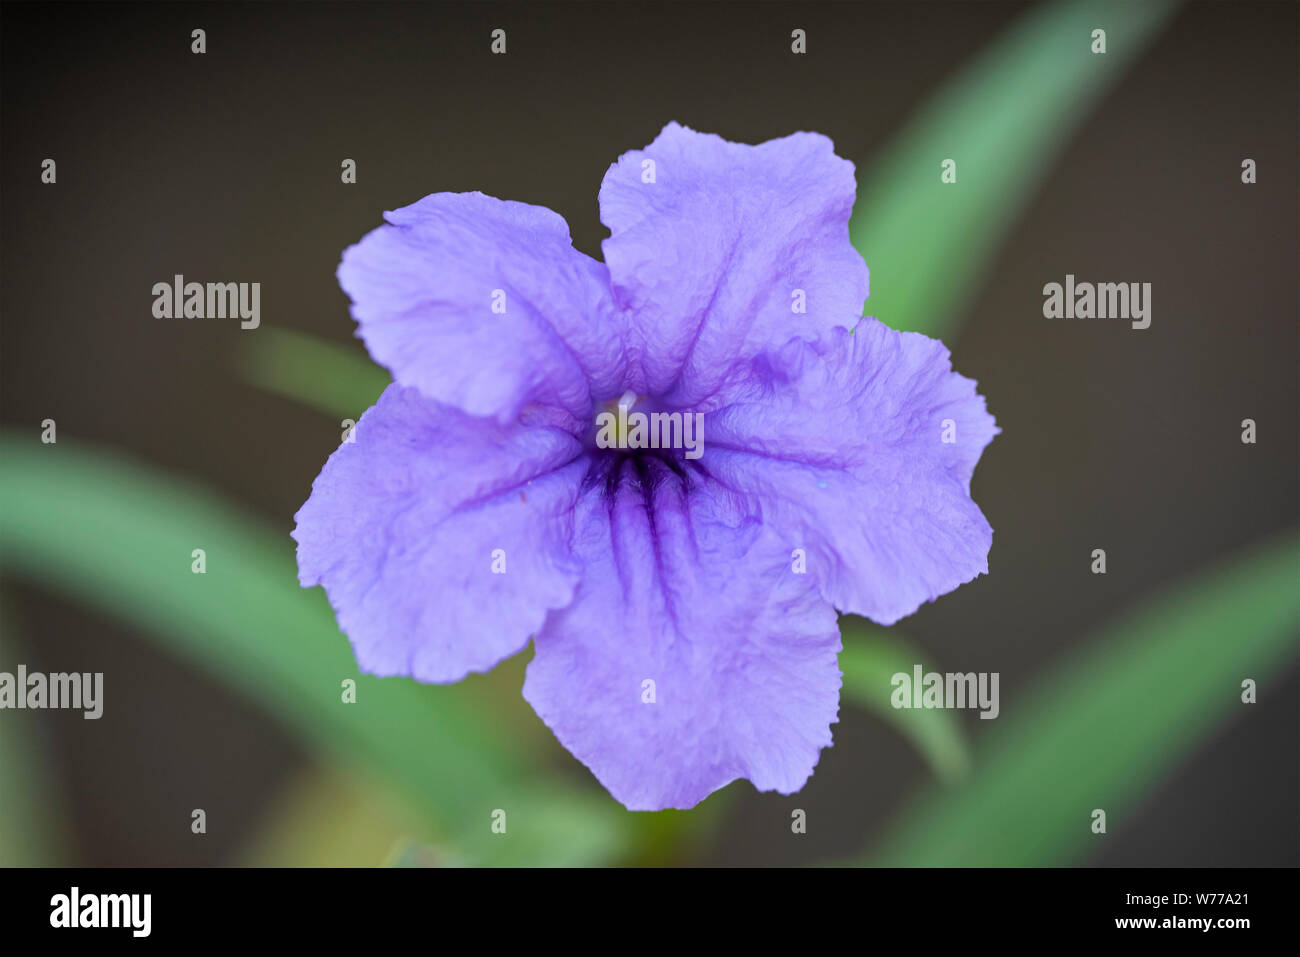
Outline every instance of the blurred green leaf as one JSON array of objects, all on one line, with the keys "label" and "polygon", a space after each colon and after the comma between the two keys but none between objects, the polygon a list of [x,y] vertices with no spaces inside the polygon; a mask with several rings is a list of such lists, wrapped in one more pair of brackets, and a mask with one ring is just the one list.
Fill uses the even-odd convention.
[{"label": "blurred green leaf", "polygon": [[1249,719],[1252,706],[1240,702],[1242,680],[1252,678],[1265,696],[1273,686],[1267,681],[1295,651],[1300,619],[1300,541],[1289,539],[1238,557],[1129,615],[1085,647],[1084,651],[1036,683],[1035,691],[1012,706],[1004,700],[1001,717],[979,751],[969,784],[958,791],[931,795],[907,814],[875,862],[903,866],[1017,866],[1071,863],[1108,838],[1090,833],[1092,808],[1105,809],[1109,831],[1121,828],[1154,785],[1228,715]]},{"label": "blurred green leaf", "polygon": [[[274,867],[375,867],[388,861],[397,847],[436,847],[437,836],[432,824],[413,811],[412,803],[395,798],[382,779],[374,779],[329,767],[313,765],[292,776],[263,817],[237,862],[239,866]],[[437,866],[451,863],[442,852],[436,855]]]},{"label": "blurred green leaf", "polygon": [[734,784],[709,794],[700,804],[688,810],[669,809],[652,812],[639,812],[635,815],[636,841],[628,862],[631,866],[654,867],[674,867],[688,865],[701,850],[710,846],[725,827],[725,816],[740,794],[739,788]]},{"label": "blurred green leaf", "polygon": [[969,769],[969,754],[954,711],[939,709],[896,709],[891,705],[892,677],[900,672],[910,674],[915,664],[927,664],[919,652],[896,633],[887,632],[853,616],[843,616],[840,621],[844,644],[839,660],[843,677],[843,695],[849,701],[862,707],[894,728],[923,755],[936,779],[945,784],[952,784],[963,778]]},{"label": "blurred green leaf", "polygon": [[[625,815],[611,799],[566,793],[585,808],[582,820],[571,820],[554,809],[555,794],[532,787],[531,754],[494,725],[491,710],[474,706],[485,678],[479,675],[451,687],[422,686],[410,680],[362,676],[320,589],[299,589],[289,528],[275,534],[196,485],[150,472],[103,453],[80,450],[65,440],[47,447],[25,436],[0,434],[0,535],[4,568],[132,621],[170,651],[191,660],[240,690],[326,755],[383,773],[418,807],[436,816],[442,839],[476,862],[522,862],[515,850],[535,854],[549,840],[552,854],[608,856],[623,835]],[[509,811],[510,838],[490,833],[491,813],[498,807]],[[191,573],[191,551],[206,550],[206,574]],[[357,703],[341,702],[341,681],[357,681]],[[545,836],[519,836],[535,823],[546,827]]]},{"label": "blurred green leaf", "polygon": [[[63,808],[45,759],[45,751],[34,738],[38,715],[32,712],[7,711],[0,714],[0,867],[47,867],[63,865],[67,835],[63,823]],[[15,636],[16,624],[6,596],[0,591],[0,670],[13,673],[19,663],[27,663],[21,656]]]},{"label": "blurred green leaf", "polygon": [[[1164,0],[1105,2],[1050,3],[1034,8],[1004,36],[949,81],[875,161],[863,178],[850,227],[851,240],[871,268],[872,288],[866,311],[895,328],[943,336],[951,327],[1009,228],[1060,150],[1097,100],[1118,80],[1126,67],[1150,42],[1178,5]],[[1107,53],[1092,54],[1090,47],[1093,28],[1107,30]],[[940,179],[942,161],[956,161],[956,183],[944,184]]]},{"label": "blurred green leaf", "polygon": [[256,386],[292,399],[333,417],[359,420],[361,413],[373,405],[391,380],[386,370],[373,362],[359,343],[352,348],[346,348],[312,335],[273,326],[262,326],[256,336],[241,340],[243,371],[246,378]]},{"label": "blurred green leaf", "polygon": [[[453,866],[482,862],[441,841],[427,822],[412,814],[409,805],[394,799],[385,782],[330,770],[312,769],[289,784],[240,859],[241,865],[286,867]],[[543,864],[549,867],[578,866],[607,861],[624,847],[628,836],[610,825],[609,809],[595,806],[607,798],[545,784],[526,795],[513,796],[508,790],[498,797],[508,825],[505,834],[492,836],[494,846],[488,859],[511,864]],[[566,836],[563,845],[553,839],[556,833]]]}]

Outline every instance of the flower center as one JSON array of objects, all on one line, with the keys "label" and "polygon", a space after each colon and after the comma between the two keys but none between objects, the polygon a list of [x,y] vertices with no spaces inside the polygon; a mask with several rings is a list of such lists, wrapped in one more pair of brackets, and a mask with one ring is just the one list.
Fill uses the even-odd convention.
[{"label": "flower center", "polygon": [[648,412],[633,409],[635,405],[647,398],[629,390],[616,400],[605,402],[596,417],[595,443],[598,448],[628,450],[656,449],[681,450],[686,459],[699,459],[703,453],[703,413],[653,410]]}]

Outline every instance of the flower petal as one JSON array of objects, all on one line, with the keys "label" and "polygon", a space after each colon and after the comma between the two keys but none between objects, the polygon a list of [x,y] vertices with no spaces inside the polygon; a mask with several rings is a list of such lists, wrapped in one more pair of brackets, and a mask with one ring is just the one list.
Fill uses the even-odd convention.
[{"label": "flower petal", "polygon": [[794,341],[773,357],[755,360],[743,391],[735,392],[728,406],[709,415],[703,462],[712,476],[736,492],[758,498],[766,520],[783,530],[791,546],[806,549],[809,575],[817,578],[824,596],[842,611],[864,615],[887,626],[915,611],[918,606],[985,572],[993,530],[969,495],[971,476],[982,452],[998,431],[972,381],[952,372],[948,350],[941,343],[918,334],[897,332],[869,317],[851,335],[838,329],[816,346]]},{"label": "flower petal", "polygon": [[416,390],[392,384],[355,427],[354,441],[344,442],[330,458],[296,517],[300,581],[305,588],[322,583],[363,671],[380,675],[408,675],[425,682],[453,682],[470,672],[485,671],[524,646],[550,610],[568,604],[581,571],[568,553],[573,507],[587,466],[578,441],[564,429],[538,426],[501,426],[429,400]]},{"label": "flower petal", "polygon": [[649,458],[623,460],[618,475],[604,487],[590,487],[579,503],[576,547],[587,568],[572,605],[551,615],[535,640],[536,654],[527,671],[523,695],[565,746],[630,810],[689,808],[730,781],[746,777],[759,789],[793,793],[806,782],[823,747],[831,745],[830,724],[836,720],[840,679],[836,656],[841,647],[835,615],[806,579],[792,572],[789,554],[752,514],[741,511],[725,492]]},{"label": "flower petal", "polygon": [[679,406],[696,405],[724,384],[737,362],[781,345],[794,335],[810,340],[860,314],[868,289],[866,264],[850,244],[847,226],[855,195],[854,165],[835,156],[830,139],[804,132],[754,146],[734,143],[672,123],[645,150],[626,153],[606,172],[599,195],[602,222],[612,231],[602,246],[618,306],[630,312],[632,349],[639,362],[633,369],[632,387]]},{"label": "flower petal", "polygon": [[352,313],[371,355],[390,370],[398,383],[419,388],[427,396],[476,415],[491,415],[506,423],[532,401],[558,407],[585,420],[594,390],[599,400],[619,393],[625,362],[619,324],[613,313],[605,266],[573,249],[565,220],[546,208],[495,199],[480,193],[438,193],[384,215],[388,222],[345,251],[338,273],[339,282],[353,301]]}]

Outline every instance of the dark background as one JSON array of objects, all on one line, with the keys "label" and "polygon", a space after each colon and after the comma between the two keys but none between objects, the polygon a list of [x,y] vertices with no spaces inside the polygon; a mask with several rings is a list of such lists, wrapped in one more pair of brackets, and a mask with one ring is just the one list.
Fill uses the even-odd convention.
[{"label": "dark background", "polygon": [[[670,119],[748,143],[807,129],[827,134],[862,173],[914,110],[1024,9],[1016,4],[534,4],[518,5],[3,5],[2,415],[6,425],[38,432],[41,419],[56,418],[60,436],[108,444],[165,470],[199,478],[288,531],[339,431],[333,419],[248,385],[238,368],[249,335],[232,323],[161,322],[151,317],[152,283],[172,277],[262,282],[262,322],[346,343],[355,329],[333,274],[341,253],[391,210],[432,192],[473,190],[550,207],[566,217],[578,248],[600,257],[597,186],[618,154],[647,145]],[[972,491],[996,531],[988,575],[923,609],[902,625],[934,660],[959,671],[1000,671],[1004,715],[1044,668],[1144,596],[1297,523],[1297,6],[1290,4],[1189,4],[1080,127],[1010,233],[949,342],[957,370],[976,379],[1003,431],[978,466]],[[107,671],[115,706],[99,723],[50,712],[47,743],[73,822],[76,860],[90,865],[224,863],[256,825],[262,807],[306,757],[255,704],[160,651],[122,624],[12,581],[5,596],[31,669]],[[1158,788],[1136,820],[1119,823],[1089,862],[1100,865],[1294,865],[1298,860],[1295,660],[1248,713],[1229,722]],[[819,825],[797,841],[788,832],[790,799],[742,790],[706,863],[797,863],[870,846],[928,773],[917,754],[878,721],[848,707],[798,804]],[[1043,320],[1041,288],[1069,273],[1090,280],[1153,283],[1153,325]],[[229,823],[199,843],[156,821],[195,795]],[[809,55],[789,55],[790,29],[808,30]],[[489,55],[489,32],[507,28],[509,54]],[[1092,548],[1107,549],[1109,574],[1089,574]],[[58,160],[58,186],[40,184],[42,158]],[[1258,445],[1239,443],[1242,418],[1258,421]],[[358,161],[357,185],[339,183],[342,158]],[[1242,158],[1258,161],[1258,184],[1240,184]],[[207,30],[208,53],[190,54],[190,30]]]}]

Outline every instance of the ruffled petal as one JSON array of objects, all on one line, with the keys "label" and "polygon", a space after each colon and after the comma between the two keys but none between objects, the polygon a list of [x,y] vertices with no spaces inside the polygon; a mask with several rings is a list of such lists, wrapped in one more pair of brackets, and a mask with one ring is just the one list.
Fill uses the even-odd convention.
[{"label": "ruffled petal", "polygon": [[511,421],[524,406],[535,402],[559,408],[585,420],[594,394],[598,400],[617,394],[624,377],[625,362],[620,320],[613,313],[606,266],[573,249],[565,220],[548,209],[472,193],[438,193],[384,215],[388,222],[345,251],[338,273],[339,282],[353,301],[352,313],[372,357],[390,370],[398,383],[420,389],[426,396],[475,414]]},{"label": "ruffled petal", "polygon": [[709,473],[729,488],[760,502],[764,516],[792,546],[805,549],[809,572],[835,607],[889,625],[915,611],[918,606],[985,572],[993,530],[969,494],[972,470],[998,430],[972,380],[952,372],[948,350],[939,342],[915,333],[900,333],[869,317],[851,335],[838,329],[818,345],[792,341],[778,353],[752,362],[748,382],[726,407],[708,415],[703,462]]},{"label": "ruffled petal", "polygon": [[785,546],[726,492],[652,458],[624,461],[606,483],[589,488],[578,505],[577,547],[587,571],[571,606],[552,614],[535,641],[536,654],[528,668],[523,695],[558,738],[630,810],[688,808],[733,780],[747,777],[757,789],[793,793],[807,781],[823,747],[829,746],[838,708],[840,640],[834,612],[802,575],[795,574]]},{"label": "ruffled petal", "polygon": [[296,516],[300,581],[304,587],[322,584],[363,671],[379,675],[407,675],[426,682],[454,682],[471,672],[484,671],[523,647],[551,610],[569,603],[581,571],[567,549],[573,527],[573,510],[587,466],[578,441],[563,428],[498,424],[428,400],[417,390],[392,384],[355,426],[354,441],[342,443],[315,481],[310,498]]},{"label": "ruffled petal", "polygon": [[602,222],[612,231],[602,246],[618,306],[627,311],[631,325],[629,339],[634,356],[632,387],[680,407],[698,405],[735,375],[737,363],[798,336],[811,340],[861,315],[868,288],[866,264],[850,244],[847,226],[855,195],[854,165],[834,155],[832,141],[818,134],[800,133],[754,146],[734,143],[672,123],[644,150],[626,153],[606,172],[599,195]]}]

